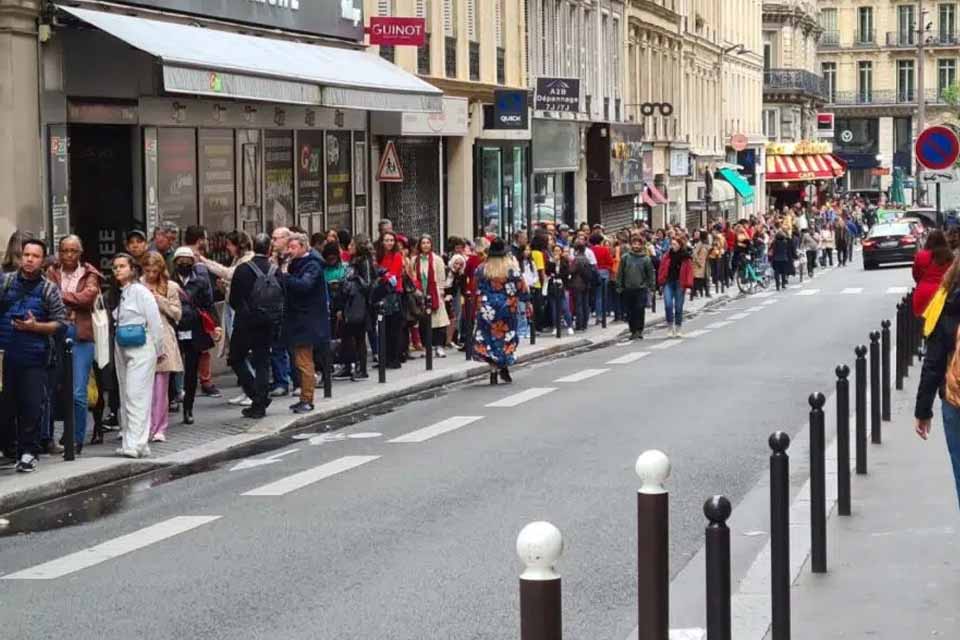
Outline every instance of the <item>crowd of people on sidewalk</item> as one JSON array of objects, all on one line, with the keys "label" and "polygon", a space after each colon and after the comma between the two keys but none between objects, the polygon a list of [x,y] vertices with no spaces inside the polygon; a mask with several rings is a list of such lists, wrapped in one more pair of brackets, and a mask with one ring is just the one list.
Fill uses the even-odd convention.
[{"label": "crowd of people on sidewalk", "polygon": [[[639,221],[628,228],[609,232],[602,225],[541,223],[509,237],[448,238],[441,247],[427,234],[414,239],[395,230],[390,220],[380,220],[375,241],[342,229],[309,235],[297,227],[277,227],[269,234],[227,233],[223,243],[228,261],[210,257],[207,231],[199,225],[182,230],[162,222],[151,234],[132,229],[125,236],[125,251],[111,258],[109,275],[84,260],[81,238],[71,234],[60,239],[52,256],[44,242],[17,231],[9,241],[0,282],[0,347],[3,351],[3,416],[0,420],[0,453],[20,472],[35,470],[39,454],[62,452],[53,424],[63,418],[64,340],[72,340],[72,408],[77,453],[83,453],[90,413],[94,431],[88,442],[101,443],[106,432],[120,431],[118,454],[132,458],[150,456],[150,443],[167,441],[171,416],[180,413],[182,424],[193,425],[196,396],[222,397],[212,377],[212,359],[225,355],[243,393],[230,401],[249,419],[263,418],[274,400],[293,395],[293,414],[313,412],[316,386],[326,374],[337,380],[365,381],[370,361],[396,370],[432,349],[432,357],[445,358],[449,349],[467,350],[506,382],[520,342],[533,332],[574,334],[609,319],[627,321],[632,339],[643,339],[647,309],[661,296],[671,338],[681,336],[686,298],[710,297],[718,283],[730,284],[739,263],[748,255],[777,264],[800,247],[813,252],[812,237],[828,261],[835,247],[843,264],[848,240],[860,233],[856,205],[785,209],[731,223],[720,220],[702,229],[685,229],[675,223],[656,230]],[[383,319],[384,349],[380,349],[377,320]]]}]

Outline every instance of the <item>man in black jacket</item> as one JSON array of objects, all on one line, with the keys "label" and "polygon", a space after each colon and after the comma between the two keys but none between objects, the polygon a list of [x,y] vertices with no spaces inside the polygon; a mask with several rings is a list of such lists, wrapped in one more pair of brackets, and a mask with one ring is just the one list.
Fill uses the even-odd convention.
[{"label": "man in black jacket", "polygon": [[[271,237],[265,234],[257,234],[253,244],[254,256],[249,262],[241,264],[236,268],[231,282],[229,304],[235,311],[233,332],[231,337],[228,363],[234,371],[244,392],[252,401],[252,405],[242,410],[244,416],[250,418],[263,418],[270,401],[268,390],[270,370],[270,337],[276,329],[270,322],[259,315],[251,307],[251,300],[257,280],[269,274],[271,267],[269,256],[271,245]],[[255,371],[251,374],[247,359]]]}]

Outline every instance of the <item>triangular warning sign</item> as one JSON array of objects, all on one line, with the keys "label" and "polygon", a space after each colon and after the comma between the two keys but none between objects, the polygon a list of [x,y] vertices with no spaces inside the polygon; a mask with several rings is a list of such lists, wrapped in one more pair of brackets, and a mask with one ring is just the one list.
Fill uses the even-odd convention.
[{"label": "triangular warning sign", "polygon": [[387,143],[381,158],[377,179],[381,182],[403,182],[404,178],[403,171],[394,142],[391,141]]}]

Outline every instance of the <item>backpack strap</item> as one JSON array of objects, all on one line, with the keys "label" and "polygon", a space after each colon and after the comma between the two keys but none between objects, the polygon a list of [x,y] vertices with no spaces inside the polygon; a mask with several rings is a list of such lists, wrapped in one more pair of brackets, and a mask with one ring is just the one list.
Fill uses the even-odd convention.
[{"label": "backpack strap", "polygon": [[[258,279],[265,276],[264,272],[259,268],[253,260],[249,260],[246,264],[248,264],[253,271],[255,275]],[[276,265],[271,265],[270,273],[272,273],[275,271]]]}]

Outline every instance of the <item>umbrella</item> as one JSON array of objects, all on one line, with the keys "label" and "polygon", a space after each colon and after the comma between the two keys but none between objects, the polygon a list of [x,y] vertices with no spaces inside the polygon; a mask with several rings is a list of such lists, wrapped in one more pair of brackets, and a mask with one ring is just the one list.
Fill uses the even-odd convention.
[{"label": "umbrella", "polygon": [[890,202],[893,204],[906,205],[906,200],[904,192],[904,182],[903,169],[900,167],[894,167],[893,179],[890,191]]}]

